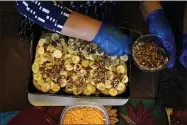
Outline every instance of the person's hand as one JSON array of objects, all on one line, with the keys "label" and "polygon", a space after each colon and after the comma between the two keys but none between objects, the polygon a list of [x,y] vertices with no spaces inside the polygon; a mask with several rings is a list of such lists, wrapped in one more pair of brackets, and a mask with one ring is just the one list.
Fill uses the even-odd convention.
[{"label": "person's hand", "polygon": [[111,56],[112,56],[116,55],[121,56],[125,54],[130,54],[129,44],[131,43],[131,38],[124,34],[116,27],[112,25],[103,23],[102,22],[101,27],[96,35],[92,41],[92,42],[96,43],[99,47],[103,49],[104,52]]},{"label": "person's hand", "polygon": [[162,9],[158,9],[154,11],[147,17],[146,23],[147,22],[149,28],[149,32],[153,34],[155,34],[161,37],[162,41],[161,41],[163,46],[167,51],[172,58],[170,64],[169,63],[168,68],[172,68],[174,66],[175,62],[176,48],[175,43],[175,39],[170,27],[164,15],[164,13]]},{"label": "person's hand", "polygon": [[180,63],[186,68],[187,68],[187,34],[184,34],[183,37],[183,46],[180,57],[179,58]]}]

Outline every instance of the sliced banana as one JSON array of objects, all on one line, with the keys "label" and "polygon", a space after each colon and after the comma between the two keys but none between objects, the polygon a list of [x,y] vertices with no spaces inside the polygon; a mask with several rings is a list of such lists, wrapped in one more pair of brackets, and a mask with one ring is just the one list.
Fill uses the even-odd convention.
[{"label": "sliced banana", "polygon": [[51,40],[51,37],[49,36],[47,36],[43,39],[45,39],[45,43],[49,44]]},{"label": "sliced banana", "polygon": [[92,94],[92,89],[88,89],[86,88],[83,93],[84,94],[88,96]]},{"label": "sliced banana", "polygon": [[53,88],[51,90],[54,92],[58,92],[60,90],[60,86],[58,84],[54,84]]},{"label": "sliced banana", "polygon": [[85,83],[90,83],[92,79],[92,77],[90,75],[88,78],[87,76]]},{"label": "sliced banana", "polygon": [[126,75],[124,75],[121,81],[123,83],[127,83],[128,81],[128,76]]},{"label": "sliced banana", "polygon": [[67,54],[67,58],[70,58],[74,55],[69,54]]},{"label": "sliced banana", "polygon": [[113,66],[111,70],[111,71],[116,72],[117,68],[116,66]]},{"label": "sliced banana", "polygon": [[46,81],[48,83],[52,80],[50,78],[46,78],[45,82]]},{"label": "sliced banana", "polygon": [[46,65],[46,69],[52,69],[52,68],[54,64],[52,63],[47,63]]},{"label": "sliced banana", "polygon": [[72,62],[75,64],[77,64],[80,60],[81,59],[77,56],[73,56],[72,58]]},{"label": "sliced banana", "polygon": [[82,64],[84,67],[88,67],[89,65],[89,61],[88,60],[84,60],[83,59]]},{"label": "sliced banana", "polygon": [[98,83],[96,87],[98,87],[96,88],[102,91],[104,91],[106,87],[105,84],[101,83]]},{"label": "sliced banana", "polygon": [[61,71],[60,74],[61,75],[65,77],[67,77],[68,76],[68,72],[66,71]]},{"label": "sliced banana", "polygon": [[113,71],[114,65],[110,65],[108,68],[108,70]]},{"label": "sliced banana", "polygon": [[84,49],[80,51],[83,53],[81,54],[86,55],[84,54],[88,55],[88,52]]},{"label": "sliced banana", "polygon": [[93,94],[96,93],[96,87],[94,86],[92,86],[92,92]]},{"label": "sliced banana", "polygon": [[108,89],[112,88],[112,85],[110,80],[105,80],[105,87]]},{"label": "sliced banana", "polygon": [[118,59],[113,60],[111,61],[112,65],[117,66],[119,64],[120,60]]},{"label": "sliced banana", "polygon": [[90,54],[89,57],[89,59],[94,60],[98,59],[97,58],[97,55],[95,54]]},{"label": "sliced banana", "polygon": [[96,51],[96,55],[101,56],[105,55],[104,54],[104,52],[100,52]]},{"label": "sliced banana", "polygon": [[62,56],[62,52],[60,50],[56,50],[53,52],[53,56],[57,58],[61,58]]},{"label": "sliced banana", "polygon": [[73,81],[76,81],[78,78],[78,76],[74,74],[71,76],[71,77]]},{"label": "sliced banana", "polygon": [[90,68],[93,64],[94,66],[94,61],[90,61],[89,64]]},{"label": "sliced banana", "polygon": [[93,65],[90,66],[91,68],[95,70],[95,68],[96,70],[98,66],[97,66],[93,64]]},{"label": "sliced banana", "polygon": [[114,79],[114,75],[112,71],[108,71],[106,74],[106,76],[109,80],[113,80]]},{"label": "sliced banana", "polygon": [[89,82],[91,83],[91,85],[95,86],[95,82],[93,81]]},{"label": "sliced banana", "polygon": [[54,87],[55,83],[53,81],[49,81],[48,85],[49,84],[50,85],[50,89],[52,89]]},{"label": "sliced banana", "polygon": [[72,61],[71,59],[67,59],[66,61],[65,59],[64,65],[69,65],[73,62]]},{"label": "sliced banana", "polygon": [[95,50],[97,49],[97,45],[95,43],[91,43],[90,45],[94,51]]},{"label": "sliced banana", "polygon": [[37,73],[33,75],[34,80],[38,81],[42,79],[42,75],[39,73]]},{"label": "sliced banana", "polygon": [[43,47],[44,42],[45,44],[45,39],[40,39],[38,43],[39,46],[42,47]]},{"label": "sliced banana", "polygon": [[118,92],[117,93],[117,89],[113,88],[112,87],[109,91],[109,94],[112,96],[116,96]]},{"label": "sliced banana", "polygon": [[50,89],[50,85],[48,84],[43,84],[41,87],[42,92],[48,92]]},{"label": "sliced banana", "polygon": [[34,61],[34,63],[41,64],[43,64],[44,61],[39,58],[36,58]]},{"label": "sliced banana", "polygon": [[117,67],[117,71],[118,73],[122,73],[122,75],[125,71],[124,66],[120,65],[118,66]]},{"label": "sliced banana", "polygon": [[126,89],[126,87],[124,83],[119,83],[116,88],[118,91],[122,91]]},{"label": "sliced banana", "polygon": [[85,76],[87,74],[86,70],[82,70],[84,69],[80,70],[80,74],[81,76]]},{"label": "sliced banana", "polygon": [[91,91],[91,93],[95,93],[96,91],[96,89],[93,85],[89,84],[87,85],[87,89]]},{"label": "sliced banana", "polygon": [[32,70],[34,74],[35,73],[39,72],[39,64],[38,63],[34,63],[32,66]]},{"label": "sliced banana", "polygon": [[55,41],[59,39],[59,35],[56,33],[52,34],[52,37],[51,37],[53,41]]},{"label": "sliced banana", "polygon": [[120,59],[126,62],[127,60],[128,62],[128,55],[125,54],[124,56],[120,56]]},{"label": "sliced banana", "polygon": [[73,67],[73,70],[76,71],[78,67],[76,63]]},{"label": "sliced banana", "polygon": [[63,54],[67,54],[68,50],[67,52],[67,44],[65,44],[62,46]]},{"label": "sliced banana", "polygon": [[44,48],[43,47],[39,47],[38,52],[38,54],[42,55],[44,52]]},{"label": "sliced banana", "polygon": [[90,77],[93,77],[97,75],[97,74],[96,70],[92,69],[91,71],[90,69]]},{"label": "sliced banana", "polygon": [[45,62],[50,60],[51,58],[49,54],[45,53],[41,55],[40,56],[41,61]]},{"label": "sliced banana", "polygon": [[82,90],[80,90],[76,88],[76,89],[73,90],[73,94],[76,95],[80,95],[82,92]]},{"label": "sliced banana", "polygon": [[77,65],[76,71],[77,70],[82,70],[83,69],[82,65],[78,64]]},{"label": "sliced banana", "polygon": [[63,46],[67,43],[65,43],[65,39],[64,38],[60,38],[59,40],[61,45]]},{"label": "sliced banana", "polygon": [[106,69],[109,69],[110,63],[111,62],[106,61],[105,66]]},{"label": "sliced banana", "polygon": [[86,59],[90,59],[90,56],[87,54],[83,54],[85,58]]},{"label": "sliced banana", "polygon": [[73,46],[69,46],[68,45],[67,50],[70,54],[74,53],[74,51],[72,47]]},{"label": "sliced banana", "polygon": [[95,70],[93,69],[91,71],[90,69],[90,74],[91,78],[95,73]]},{"label": "sliced banana", "polygon": [[42,79],[41,79],[37,81],[39,85],[41,85],[45,84],[44,80]]},{"label": "sliced banana", "polygon": [[111,56],[112,61],[113,60],[117,59],[117,56]]},{"label": "sliced banana", "polygon": [[73,38],[69,38],[68,42],[70,43],[70,44],[74,42],[74,39]]},{"label": "sliced banana", "polygon": [[69,71],[73,70],[75,68],[71,65],[65,65],[66,70]]},{"label": "sliced banana", "polygon": [[76,88],[76,87],[72,85],[70,87],[70,84],[67,84],[65,89],[69,92],[73,92]]},{"label": "sliced banana", "polygon": [[67,83],[66,79],[62,79],[61,82],[60,87],[61,85],[61,88],[65,87],[67,84]]},{"label": "sliced banana", "polygon": [[48,53],[49,52],[53,52],[55,49],[52,45],[48,45],[47,48]]}]

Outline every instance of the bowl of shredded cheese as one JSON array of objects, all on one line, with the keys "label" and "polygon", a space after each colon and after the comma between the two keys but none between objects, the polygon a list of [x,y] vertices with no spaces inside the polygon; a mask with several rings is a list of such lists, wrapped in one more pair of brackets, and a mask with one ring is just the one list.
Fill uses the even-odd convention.
[{"label": "bowl of shredded cheese", "polygon": [[103,106],[88,104],[72,104],[68,106],[62,111],[60,123],[60,125],[86,125],[90,124],[99,125],[106,125],[110,124],[109,119],[109,118],[108,114],[106,110]]}]

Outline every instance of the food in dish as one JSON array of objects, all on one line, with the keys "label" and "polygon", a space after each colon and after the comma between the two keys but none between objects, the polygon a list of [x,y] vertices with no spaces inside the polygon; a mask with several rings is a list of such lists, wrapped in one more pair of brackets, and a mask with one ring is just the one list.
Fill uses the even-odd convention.
[{"label": "food in dish", "polygon": [[75,107],[71,109],[70,109],[66,112],[62,122],[62,124],[73,125],[83,125],[81,124],[87,125],[91,124],[100,125],[104,125],[106,123],[104,114],[99,110],[95,108],[91,107]]},{"label": "food in dish", "polygon": [[128,82],[127,70],[126,61],[128,60],[128,56],[126,55],[120,57],[116,56],[111,57],[106,55],[96,44],[85,41],[79,39],[71,38],[66,39],[66,38],[62,36],[55,33],[56,34],[46,34],[39,40],[38,45],[36,49],[36,53],[34,62],[32,66],[33,76],[33,81],[34,85],[39,91],[46,92],[55,93],[61,90],[63,90],[68,93],[71,93],[75,95],[88,95],[86,96],[102,93],[106,95],[116,96],[122,93],[126,90],[126,86]]},{"label": "food in dish", "polygon": [[141,69],[150,70],[154,70],[152,71],[160,69],[164,66],[166,65],[169,60],[167,56],[166,57],[166,53],[163,48],[162,48],[156,44],[152,42],[137,42],[137,40],[134,44],[133,48],[132,50],[134,59],[138,65]]}]

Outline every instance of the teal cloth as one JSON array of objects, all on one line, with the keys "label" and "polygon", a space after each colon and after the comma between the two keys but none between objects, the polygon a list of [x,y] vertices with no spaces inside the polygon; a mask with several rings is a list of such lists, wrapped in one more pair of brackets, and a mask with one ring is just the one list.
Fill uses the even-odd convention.
[{"label": "teal cloth", "polygon": [[11,120],[17,113],[18,115],[19,111],[12,111],[10,112],[0,112],[0,125],[6,125],[10,119]]}]

